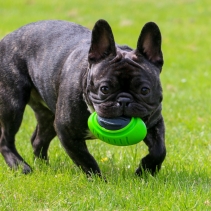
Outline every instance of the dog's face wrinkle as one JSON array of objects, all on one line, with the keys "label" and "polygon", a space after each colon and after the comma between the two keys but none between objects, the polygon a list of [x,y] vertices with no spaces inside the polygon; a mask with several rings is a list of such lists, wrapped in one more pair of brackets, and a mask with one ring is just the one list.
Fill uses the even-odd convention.
[{"label": "dog's face wrinkle", "polygon": [[[99,80],[95,81],[93,86],[94,88],[90,90],[89,95],[90,98],[96,111],[99,112],[99,115],[107,117],[128,116],[139,117],[147,119],[146,116],[150,116],[154,109],[160,104],[160,100],[156,99],[162,97],[162,93],[157,91],[159,88],[159,84],[156,80],[154,84],[147,80],[149,76],[143,81],[140,80],[141,77],[133,77],[129,75],[125,74],[120,75],[118,70],[118,74],[112,74],[116,76],[113,83],[110,76],[110,83],[103,81]],[[131,99],[130,106],[124,109],[119,107],[118,97],[122,95],[123,97],[127,97]],[[103,94],[100,90],[100,86],[105,84],[109,86],[110,90],[108,94]],[[146,87],[150,90],[148,94],[144,95],[140,93],[142,88],[142,87]]]}]

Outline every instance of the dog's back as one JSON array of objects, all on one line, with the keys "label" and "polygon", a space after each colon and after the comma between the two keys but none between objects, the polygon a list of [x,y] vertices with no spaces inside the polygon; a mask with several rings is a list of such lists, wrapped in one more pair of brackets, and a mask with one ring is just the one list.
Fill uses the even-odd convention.
[{"label": "dog's back", "polygon": [[[55,111],[55,107],[58,88],[60,81],[57,79],[61,78],[61,70],[65,64],[66,60],[70,57],[72,52],[74,52],[72,59],[72,67],[69,71],[73,71],[72,73],[68,73],[69,76],[65,75],[64,77],[69,77],[78,79],[74,66],[80,65],[79,62],[83,63],[83,61],[87,56],[89,48],[91,36],[91,32],[85,27],[72,23],[64,21],[55,21],[42,21],[29,24],[17,30],[3,38],[0,43],[0,80],[3,87],[10,86],[14,86],[14,84],[26,84],[27,90],[34,87],[39,89],[41,97],[46,101],[51,110]],[[11,73],[13,74],[14,78],[8,78]]]}]

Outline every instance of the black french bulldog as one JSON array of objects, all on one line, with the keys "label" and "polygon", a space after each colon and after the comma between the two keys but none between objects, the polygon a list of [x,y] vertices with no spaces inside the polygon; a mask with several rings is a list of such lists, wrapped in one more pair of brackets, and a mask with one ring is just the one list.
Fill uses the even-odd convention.
[{"label": "black french bulldog", "polygon": [[145,170],[153,174],[159,170],[166,154],[164,135],[165,131],[163,118],[161,114],[162,89],[159,77],[163,63],[163,58],[161,48],[161,34],[157,25],[152,22],[147,23],[143,28],[137,42],[137,48],[134,50],[127,46],[116,46],[110,25],[104,20],[98,20],[95,25],[92,32],[86,28],[66,21],[41,21],[27,25],[9,34],[0,41],[0,151],[8,165],[15,169],[21,164],[24,173],[30,172],[31,168],[18,153],[15,146],[15,136],[18,131],[22,121],[24,110],[27,104],[34,110],[37,121],[37,125],[31,139],[35,157],[48,160],[47,153],[51,140],[57,135],[70,158],[87,174],[101,174],[97,163],[88,150],[85,141],[91,137],[87,125],[87,120],[91,112],[96,111],[99,116],[106,118],[113,118],[121,116],[132,117],[141,117],[147,126],[147,135],[144,141],[149,149],[149,154],[142,159],[136,172],[139,176]]}]

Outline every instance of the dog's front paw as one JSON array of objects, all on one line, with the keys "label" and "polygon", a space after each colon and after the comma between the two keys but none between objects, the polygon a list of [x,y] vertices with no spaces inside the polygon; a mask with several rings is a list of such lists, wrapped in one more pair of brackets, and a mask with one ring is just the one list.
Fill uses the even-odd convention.
[{"label": "dog's front paw", "polygon": [[157,163],[156,163],[149,159],[150,157],[149,155],[147,156],[142,159],[140,164],[138,168],[136,169],[135,174],[139,176],[141,176],[145,173],[149,173],[153,176],[155,176],[158,171],[160,170],[162,163],[163,162]]},{"label": "dog's front paw", "polygon": [[143,169],[140,167],[138,167],[135,172],[135,173],[137,176],[141,176],[143,173]]},{"label": "dog's front paw", "polygon": [[28,165],[24,164],[22,172],[24,174],[28,174],[32,172],[32,170]]},{"label": "dog's front paw", "polygon": [[30,166],[24,162],[18,162],[18,163],[11,165],[10,164],[10,169],[15,171],[18,170],[22,170],[20,171],[24,174],[28,174],[32,172],[32,170]]},{"label": "dog's front paw", "polygon": [[152,175],[153,176],[157,175],[155,174],[160,170],[156,168],[156,167],[152,169],[145,169],[142,167],[138,167],[135,172],[135,175],[139,176],[143,176],[145,173],[148,173]]}]

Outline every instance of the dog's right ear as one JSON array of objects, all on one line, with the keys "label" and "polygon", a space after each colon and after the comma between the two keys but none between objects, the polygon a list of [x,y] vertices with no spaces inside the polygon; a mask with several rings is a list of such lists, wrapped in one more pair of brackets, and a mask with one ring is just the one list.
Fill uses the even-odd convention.
[{"label": "dog's right ear", "polygon": [[108,23],[104,20],[101,19],[97,21],[92,31],[91,45],[90,48],[88,57],[89,63],[96,63],[100,61],[110,55],[116,56],[116,50],[115,43],[113,35],[111,28]]}]

